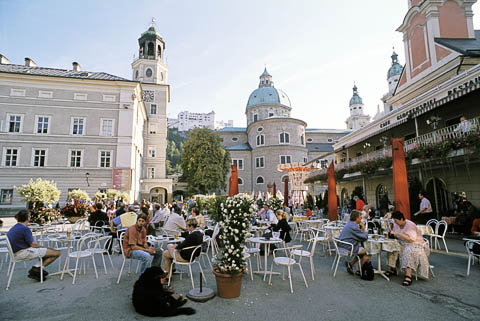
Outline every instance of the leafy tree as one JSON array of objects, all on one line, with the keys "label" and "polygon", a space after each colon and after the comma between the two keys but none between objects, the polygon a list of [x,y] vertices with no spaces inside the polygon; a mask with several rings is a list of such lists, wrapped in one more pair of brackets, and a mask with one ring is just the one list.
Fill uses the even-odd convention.
[{"label": "leafy tree", "polygon": [[184,134],[180,132],[176,129],[169,128],[167,136],[167,165],[166,163],[167,170],[167,174],[181,173],[182,169],[180,165],[181,154],[183,149],[183,145],[185,140]]},{"label": "leafy tree", "polygon": [[230,160],[230,155],[221,145],[221,140],[219,136],[211,130],[207,128],[197,128],[189,132],[188,138],[184,144],[181,156],[181,165],[183,172],[183,178],[188,184],[189,192],[193,194],[207,194],[211,192],[225,189],[226,185],[226,178],[229,170]]},{"label": "leafy tree", "polygon": [[29,202],[29,209],[33,205],[37,203],[48,203],[52,204],[57,202],[61,193],[56,186],[54,181],[43,180],[39,177],[36,181],[30,180],[28,184],[23,185],[19,187],[15,187],[18,193],[22,196],[22,201]]},{"label": "leafy tree", "polygon": [[76,201],[89,201],[91,200],[87,193],[84,191],[79,189],[75,189],[68,193],[69,200],[70,199],[72,199]]}]

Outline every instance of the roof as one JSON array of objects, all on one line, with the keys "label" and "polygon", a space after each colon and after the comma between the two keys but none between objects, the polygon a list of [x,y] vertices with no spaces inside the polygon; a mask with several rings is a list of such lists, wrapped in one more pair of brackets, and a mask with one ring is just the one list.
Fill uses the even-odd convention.
[{"label": "roof", "polygon": [[216,132],[246,132],[246,128],[244,127],[224,127],[224,128],[216,130]]},{"label": "roof", "polygon": [[42,67],[29,67],[24,65],[6,64],[0,64],[0,72],[40,76],[47,76],[68,78],[85,79],[96,80],[119,81],[132,81],[127,79],[106,73],[102,72],[77,71],[61,69]]},{"label": "roof", "polygon": [[307,143],[306,146],[309,152],[331,152],[334,150],[333,147],[333,143]]},{"label": "roof", "polygon": [[252,149],[248,142],[243,144],[235,145],[234,146],[226,147],[225,149],[229,151],[251,151]]},{"label": "roof", "polygon": [[439,44],[465,55],[480,56],[480,30],[475,30],[475,39],[461,38],[435,38],[434,41]]},{"label": "roof", "polygon": [[354,104],[363,104],[362,98],[358,95],[358,91],[356,85],[354,85],[353,90],[353,95],[351,99],[350,100],[349,104],[350,106]]},{"label": "roof", "polygon": [[290,99],[284,91],[269,86],[267,87],[261,87],[254,90],[250,95],[247,104],[247,108],[252,106],[264,104],[281,104],[286,106],[291,107]]},{"label": "roof", "polygon": [[348,134],[352,132],[352,130],[338,129],[328,129],[312,128],[308,128],[304,131],[306,131],[306,133],[327,133],[344,134]]},{"label": "roof", "polygon": [[392,54],[391,58],[392,60],[392,65],[389,69],[387,73],[387,79],[388,79],[393,76],[400,75],[402,72],[403,68],[398,62],[398,56],[395,51]]},{"label": "roof", "polygon": [[266,66],[264,70],[264,71],[260,77],[260,78],[263,77],[270,77],[268,76],[272,77],[271,76],[268,72],[266,68]]}]

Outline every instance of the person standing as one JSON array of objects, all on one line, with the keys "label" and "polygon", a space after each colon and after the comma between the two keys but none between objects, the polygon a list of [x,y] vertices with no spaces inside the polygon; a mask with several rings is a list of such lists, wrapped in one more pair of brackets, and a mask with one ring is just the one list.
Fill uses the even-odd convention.
[{"label": "person standing", "polygon": [[365,205],[366,205],[364,201],[360,198],[358,196],[354,196],[353,199],[355,202],[355,208],[356,210],[361,212],[362,211],[363,211]]},{"label": "person standing", "polygon": [[425,192],[420,192],[419,194],[419,198],[421,201],[420,205],[420,209],[418,212],[414,213],[414,217],[416,217],[416,219],[417,223],[422,224],[426,224],[427,221],[432,218],[432,214],[433,212],[432,207],[430,202],[425,196]]}]

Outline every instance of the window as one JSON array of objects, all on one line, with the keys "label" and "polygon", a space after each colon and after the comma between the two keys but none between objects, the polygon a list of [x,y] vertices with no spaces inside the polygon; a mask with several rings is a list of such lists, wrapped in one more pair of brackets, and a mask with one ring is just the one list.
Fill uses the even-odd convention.
[{"label": "window", "polygon": [[149,133],[152,134],[156,134],[157,132],[157,125],[155,124],[150,124],[149,129]]},{"label": "window", "polygon": [[304,140],[304,136],[302,133],[301,138],[301,145],[304,145],[305,144]]},{"label": "window", "polygon": [[307,138],[307,142],[313,142],[313,139],[311,138]]},{"label": "window", "polygon": [[11,89],[10,94],[11,96],[24,97],[26,92],[25,89]]},{"label": "window", "polygon": [[75,135],[84,135],[85,118],[73,117],[71,126],[72,128],[72,134]]},{"label": "window", "polygon": [[8,131],[8,132],[15,133],[20,133],[22,130],[22,124],[23,116],[21,115],[11,115],[11,114],[7,116],[9,124]]},{"label": "window", "polygon": [[112,152],[110,151],[99,151],[99,167],[104,168],[110,168],[111,166],[111,158]]},{"label": "window", "polygon": [[258,121],[258,114],[254,114],[253,116],[253,120],[254,122]]},{"label": "window", "polygon": [[114,95],[103,95],[103,101],[106,102],[115,102],[116,100],[116,96]]},{"label": "window", "polygon": [[264,178],[262,176],[258,176],[256,179],[256,184],[264,184]]},{"label": "window", "polygon": [[49,130],[49,116],[37,116],[37,124],[36,133],[39,134],[48,134]]},{"label": "window", "polygon": [[290,164],[291,162],[291,156],[289,155],[281,155],[280,158],[280,164]]},{"label": "window", "polygon": [[148,149],[148,156],[152,158],[155,158],[156,156],[156,146],[149,146]]},{"label": "window", "polygon": [[231,140],[234,142],[237,142],[238,140],[238,138],[237,137],[233,137]]},{"label": "window", "polygon": [[147,177],[151,179],[154,179],[155,177],[155,168],[147,168]]},{"label": "window", "polygon": [[87,94],[83,93],[74,93],[74,100],[81,100],[86,101],[88,96]]},{"label": "window", "polygon": [[308,162],[308,158],[306,157],[303,158],[304,163]]},{"label": "window", "polygon": [[260,157],[256,157],[255,159],[256,163],[256,168],[263,168],[265,167],[265,163],[264,156]]},{"label": "window", "polygon": [[41,98],[46,98],[48,99],[53,98],[53,92],[51,91],[45,91],[39,90],[39,92],[38,97]]},{"label": "window", "polygon": [[11,204],[12,202],[13,193],[13,189],[1,189],[0,196],[0,204]]},{"label": "window", "polygon": [[150,114],[154,115],[157,114],[157,105],[155,104],[151,104],[150,107]]},{"label": "window", "polygon": [[152,77],[153,71],[152,73],[152,69],[148,68],[146,71],[146,77]]},{"label": "window", "polygon": [[262,135],[258,135],[256,138],[256,142],[257,144],[255,145],[260,146],[261,146],[265,144],[265,135],[261,134]]},{"label": "window", "polygon": [[4,148],[4,158],[3,156],[4,162],[4,166],[7,167],[13,167],[17,166],[18,162],[19,153],[19,149],[15,148]]},{"label": "window", "polygon": [[289,138],[289,133],[283,132],[284,133],[280,133],[280,144],[288,144],[290,143]]},{"label": "window", "polygon": [[273,117],[274,115],[274,113],[270,112],[269,115],[269,117]]},{"label": "window", "polygon": [[263,127],[260,127],[256,130],[259,132],[261,132],[263,129]]},{"label": "window", "polygon": [[82,150],[70,150],[70,167],[82,167]]},{"label": "window", "polygon": [[332,138],[328,138],[327,141],[328,142],[330,143],[334,141],[333,140]]},{"label": "window", "polygon": [[45,167],[46,163],[47,151],[46,149],[34,149],[33,152],[33,167]]},{"label": "window", "polygon": [[239,170],[243,170],[244,169],[243,164],[243,159],[232,159],[232,165],[237,165],[237,169]]},{"label": "window", "polygon": [[114,136],[114,119],[101,119],[101,124],[100,135],[103,136]]},{"label": "window", "polygon": [[238,185],[243,185],[244,183],[243,184],[243,179],[239,177],[238,178]]}]

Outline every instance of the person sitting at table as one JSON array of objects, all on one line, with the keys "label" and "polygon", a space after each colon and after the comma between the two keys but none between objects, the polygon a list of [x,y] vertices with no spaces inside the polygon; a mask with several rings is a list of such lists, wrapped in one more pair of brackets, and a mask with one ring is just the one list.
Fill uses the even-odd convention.
[{"label": "person sitting at table", "polygon": [[109,223],[109,219],[107,215],[103,210],[103,204],[99,202],[95,204],[96,211],[90,214],[88,218],[88,223],[89,221],[90,226],[97,226],[96,223],[99,221],[103,221],[98,226],[102,226]]},{"label": "person sitting at table", "polygon": [[[146,269],[152,265],[152,262],[156,253],[154,248],[150,248],[147,243],[147,232],[145,228],[147,221],[147,216],[143,213],[138,216],[136,224],[129,227],[125,233],[122,244],[123,249],[125,257],[135,259],[140,261],[140,274],[142,274]],[[156,256],[157,258],[161,255],[157,254]]]},{"label": "person sitting at table", "polygon": [[391,269],[385,273],[388,276],[397,275],[396,264],[399,257],[400,261],[400,267],[405,271],[405,276],[402,285],[404,286],[408,286],[412,284],[412,269],[415,269],[421,277],[428,279],[429,265],[427,254],[428,250],[422,235],[421,231],[417,228],[416,224],[409,220],[404,218],[404,214],[399,211],[395,211],[392,215],[394,222],[394,226],[390,234],[400,241],[401,248],[400,252],[389,252],[387,255],[387,264]]},{"label": "person sitting at table", "polygon": [[[370,256],[367,255],[365,249],[360,248],[360,244],[368,239],[368,233],[365,225],[362,221],[361,212],[356,210],[352,210],[350,214],[350,219],[343,228],[340,236],[339,240],[353,244],[353,253],[354,257],[351,262],[346,262],[346,267],[349,274],[354,274],[353,268],[355,264],[358,260],[357,256],[361,257],[361,267],[370,260]],[[338,247],[342,248],[348,251],[351,251],[351,246],[343,243],[338,243]]]},{"label": "person sitting at table", "polygon": [[313,213],[311,209],[312,208],[307,207],[307,209],[305,213],[305,217],[306,215],[309,219],[313,214]]},{"label": "person sitting at table", "polygon": [[[188,247],[201,245],[203,242],[203,233],[196,229],[198,223],[196,219],[192,218],[187,220],[186,227],[189,233],[185,238],[183,242],[177,245],[175,244],[168,244],[166,249],[163,253],[163,259],[164,271],[170,272],[170,267],[171,267],[174,255],[176,260],[180,262],[189,262],[194,249],[190,249],[184,250]],[[196,251],[195,257],[199,256],[201,249]]]},{"label": "person sitting at table", "polygon": [[182,215],[182,211],[181,207],[177,206],[175,206],[173,211],[170,215],[164,226],[164,230],[171,233],[177,233],[182,232],[182,231],[187,229],[186,225],[185,220]]},{"label": "person sitting at table", "polygon": [[128,212],[122,214],[116,217],[110,221],[110,236],[112,236],[112,241],[108,241],[108,253],[112,254],[113,239],[117,239],[118,236],[116,231],[126,228],[130,227],[136,223],[137,219],[136,209],[134,205],[130,205],[128,208]]},{"label": "person sitting at table", "polygon": [[[43,266],[43,279],[45,279],[48,273],[45,268],[56,260],[61,255],[60,251],[50,248],[41,246],[35,242],[31,231],[27,226],[30,220],[30,216],[28,210],[21,210],[15,216],[17,223],[7,232],[7,236],[14,254],[15,259],[24,260],[32,260],[38,258],[42,258]],[[41,280],[40,271],[41,271],[39,262],[34,264],[28,273],[28,277],[32,278],[39,281]]]},{"label": "person sitting at table", "polygon": [[198,225],[202,230],[205,229],[206,226],[205,219],[200,213],[198,208],[196,207],[195,206],[192,210],[191,215],[192,213],[191,218],[195,218],[197,220],[198,224]]},{"label": "person sitting at table", "polygon": [[392,214],[394,211],[395,207],[392,205],[388,205],[388,211],[384,216],[385,219],[390,219]]},{"label": "person sitting at table", "polygon": [[281,210],[277,210],[276,215],[278,222],[277,224],[271,224],[271,228],[273,232],[280,232],[280,239],[284,240],[285,243],[289,243],[292,239],[289,233],[291,230],[291,228],[287,221],[288,217],[287,213]]}]

